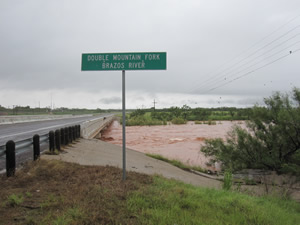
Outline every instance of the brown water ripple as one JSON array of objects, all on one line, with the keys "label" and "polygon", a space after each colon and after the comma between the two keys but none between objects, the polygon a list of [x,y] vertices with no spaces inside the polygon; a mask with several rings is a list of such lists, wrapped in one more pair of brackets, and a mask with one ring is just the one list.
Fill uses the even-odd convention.
[{"label": "brown water ripple", "polygon": [[[182,162],[193,166],[197,166],[214,171],[219,170],[218,165],[208,166],[209,158],[204,156],[200,149],[206,139],[217,138],[221,138],[225,139],[227,134],[231,129],[233,125],[239,125],[244,126],[245,122],[229,121],[219,121],[216,125],[196,124],[193,122],[189,122],[184,125],[147,126],[134,126],[126,127],[126,147],[140,152],[147,153],[158,154],[168,158],[182,161]],[[116,121],[114,121],[111,126],[102,133],[101,140],[121,146],[122,144],[122,126]]]}]

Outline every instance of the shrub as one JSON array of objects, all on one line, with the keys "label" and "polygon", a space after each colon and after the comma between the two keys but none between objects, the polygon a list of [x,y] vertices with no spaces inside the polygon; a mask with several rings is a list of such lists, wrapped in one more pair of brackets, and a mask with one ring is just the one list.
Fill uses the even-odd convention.
[{"label": "shrub", "polygon": [[210,121],[205,121],[204,124],[211,125],[216,125],[216,121],[208,120]]},{"label": "shrub", "polygon": [[187,122],[187,121],[180,117],[177,117],[173,118],[171,122],[174,124],[186,124]]},{"label": "shrub", "polygon": [[264,99],[266,107],[261,107],[255,106],[252,110],[250,120],[246,123],[247,129],[235,126],[229,134],[225,143],[222,139],[216,139],[206,140],[206,144],[201,150],[207,156],[214,156],[215,160],[222,162],[224,167],[236,170],[238,169],[247,168],[274,170],[278,172],[291,172],[295,175],[300,176],[300,140],[299,136],[300,130],[300,89],[293,88],[292,97],[289,95],[284,95],[277,92],[269,98]]}]

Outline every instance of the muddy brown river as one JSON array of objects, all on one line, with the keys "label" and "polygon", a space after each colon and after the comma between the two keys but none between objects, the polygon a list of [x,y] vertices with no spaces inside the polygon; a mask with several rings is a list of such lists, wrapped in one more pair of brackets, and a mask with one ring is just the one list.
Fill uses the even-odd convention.
[{"label": "muddy brown river", "polygon": [[[184,125],[147,126],[132,126],[126,127],[126,147],[140,152],[147,153],[158,154],[171,159],[175,159],[187,164],[194,166],[198,166],[213,171],[219,170],[219,165],[208,165],[209,160],[200,150],[201,146],[204,145],[205,139],[216,138],[225,138],[228,131],[230,131],[233,125],[239,125],[244,126],[244,122],[230,121],[219,121],[216,125],[196,124],[192,121]],[[118,121],[115,121],[102,133],[101,140],[122,146],[122,125],[120,125]]]}]

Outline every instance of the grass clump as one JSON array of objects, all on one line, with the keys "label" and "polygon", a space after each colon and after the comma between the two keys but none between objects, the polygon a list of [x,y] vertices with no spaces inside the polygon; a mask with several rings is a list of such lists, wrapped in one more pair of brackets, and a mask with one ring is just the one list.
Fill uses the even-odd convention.
[{"label": "grass clump", "polygon": [[231,171],[225,171],[224,175],[223,188],[225,190],[230,190],[232,187],[233,182],[232,177],[232,175]]},{"label": "grass clump", "polygon": [[7,200],[7,204],[13,207],[21,205],[24,201],[23,195],[22,194],[16,195],[17,194],[12,194],[8,196]]}]

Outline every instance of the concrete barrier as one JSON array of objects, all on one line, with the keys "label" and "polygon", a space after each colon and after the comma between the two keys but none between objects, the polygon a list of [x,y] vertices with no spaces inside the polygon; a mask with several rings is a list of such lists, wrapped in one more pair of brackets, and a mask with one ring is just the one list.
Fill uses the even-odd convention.
[{"label": "concrete barrier", "polygon": [[64,119],[68,118],[81,117],[92,116],[92,114],[80,115],[73,115],[70,114],[66,115],[29,115],[11,116],[0,116],[0,124],[10,124],[28,122],[41,121],[57,119]]},{"label": "concrete barrier", "polygon": [[98,135],[103,129],[110,125],[115,118],[115,116],[111,115],[113,116],[109,116],[101,118],[95,119],[85,122],[81,124],[81,137],[85,138],[86,139],[91,139]]}]

